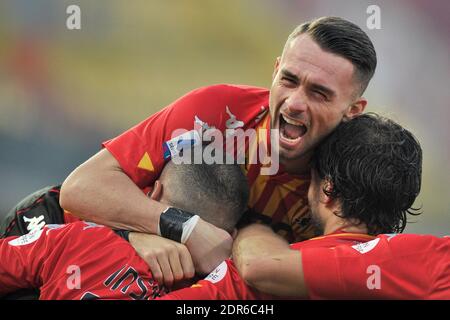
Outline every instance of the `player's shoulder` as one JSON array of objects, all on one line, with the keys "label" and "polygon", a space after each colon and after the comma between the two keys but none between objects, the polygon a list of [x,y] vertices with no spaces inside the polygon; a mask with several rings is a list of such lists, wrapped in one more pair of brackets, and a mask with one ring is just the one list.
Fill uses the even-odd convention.
[{"label": "player's shoulder", "polygon": [[222,84],[217,84],[200,87],[192,91],[194,93],[208,94],[212,94],[229,95],[227,94],[236,95],[258,95],[265,96],[269,94],[269,90],[266,88],[248,85],[238,84],[220,83]]},{"label": "player's shoulder", "polygon": [[222,84],[216,84],[208,86],[201,87],[189,92],[177,100],[167,108],[164,112],[176,114],[178,119],[191,119],[196,116],[214,126],[221,129],[224,119],[232,118],[247,123],[268,109],[269,90],[259,87],[244,85]]},{"label": "player's shoulder", "polygon": [[446,242],[450,241],[450,236],[446,236],[440,237],[435,235],[427,234],[423,234],[403,233],[394,233],[390,234],[381,234],[376,237],[386,239],[390,241],[394,239],[397,241],[422,241],[426,242],[433,241],[439,241]]},{"label": "player's shoulder", "polygon": [[80,220],[81,221],[76,221],[64,224],[51,224],[45,225],[44,229],[47,234],[51,233],[52,234],[61,234],[61,233],[65,234],[69,233],[70,234],[78,234],[84,231],[86,234],[91,233],[90,231],[105,233],[109,233],[109,229],[102,225],[91,222],[84,221]]},{"label": "player's shoulder", "polygon": [[400,233],[398,234],[383,234],[378,236],[380,239],[391,247],[403,252],[404,251],[422,251],[426,252],[433,251],[448,251],[450,248],[450,236],[439,237],[434,235],[426,234],[416,234]]},{"label": "player's shoulder", "polygon": [[200,104],[209,103],[210,106],[226,104],[237,105],[251,105],[268,104],[269,90],[265,88],[247,85],[227,84],[216,84],[198,88],[193,90],[184,96],[182,99],[187,99],[190,101],[195,101]]}]

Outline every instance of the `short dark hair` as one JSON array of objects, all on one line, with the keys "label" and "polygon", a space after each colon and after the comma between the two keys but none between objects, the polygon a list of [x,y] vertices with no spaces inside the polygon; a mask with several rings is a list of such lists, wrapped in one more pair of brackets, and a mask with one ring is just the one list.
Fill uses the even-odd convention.
[{"label": "short dark hair", "polygon": [[176,164],[172,161],[167,163],[163,171],[161,179],[164,179],[163,184],[163,191],[171,205],[184,210],[197,214],[204,220],[212,224],[229,232],[233,230],[242,215],[247,208],[249,193],[249,188],[247,180],[240,167],[235,164],[186,164],[188,163]]},{"label": "short dark hair", "polygon": [[338,55],[350,61],[355,68],[356,80],[360,83],[359,96],[364,92],[375,71],[377,63],[376,52],[372,42],[363,30],[353,23],[338,17],[324,17],[306,22],[298,26],[289,36],[285,46],[285,49],[293,39],[302,34],[308,34],[320,46],[322,50]]},{"label": "short dark hair", "polygon": [[420,191],[422,167],[422,151],[419,143],[411,133],[393,121],[373,113],[366,113],[346,122],[342,122],[331,135],[326,138],[317,148],[313,158],[313,167],[317,172],[320,178],[327,180],[331,183],[331,190],[323,190],[328,196],[340,200],[341,210],[337,215],[345,219],[352,219],[366,225],[370,234],[402,232],[407,224],[407,213],[416,215],[421,213],[411,207]]}]

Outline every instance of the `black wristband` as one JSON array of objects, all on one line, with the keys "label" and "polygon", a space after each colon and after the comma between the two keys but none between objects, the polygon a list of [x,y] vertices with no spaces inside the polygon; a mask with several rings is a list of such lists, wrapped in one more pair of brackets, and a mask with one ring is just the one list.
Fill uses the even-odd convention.
[{"label": "black wristband", "polygon": [[130,231],[128,230],[113,230],[117,235],[124,239],[128,242],[129,242],[129,237]]},{"label": "black wristband", "polygon": [[161,214],[159,224],[160,230],[160,235],[165,238],[173,240],[179,242],[181,242],[183,231],[183,224],[195,215],[191,213],[174,207],[169,207]]}]

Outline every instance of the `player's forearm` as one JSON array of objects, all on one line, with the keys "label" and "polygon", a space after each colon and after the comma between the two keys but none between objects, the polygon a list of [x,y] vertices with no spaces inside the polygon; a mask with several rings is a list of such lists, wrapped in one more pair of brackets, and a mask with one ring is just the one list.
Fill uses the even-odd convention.
[{"label": "player's forearm", "polygon": [[233,258],[238,267],[238,268],[246,262],[248,262],[253,259],[265,256],[269,256],[278,250],[281,249],[289,248],[289,244],[283,239],[277,235],[267,226],[260,224],[254,224],[240,230],[234,242],[233,249]]},{"label": "player's forearm", "polygon": [[158,202],[152,200],[145,195],[141,191],[126,174],[122,172],[111,155],[105,149],[76,169],[64,182],[61,189],[60,203],[63,208],[83,219],[106,225],[115,228],[145,232],[156,233],[160,214],[166,207]]},{"label": "player's forearm", "polygon": [[233,259],[241,275],[248,284],[262,292],[278,296],[304,298],[308,297],[306,287],[304,281],[301,259],[301,255],[299,251],[291,250],[287,242],[273,232],[270,228],[259,225],[255,225],[243,229],[235,240],[233,248]]}]

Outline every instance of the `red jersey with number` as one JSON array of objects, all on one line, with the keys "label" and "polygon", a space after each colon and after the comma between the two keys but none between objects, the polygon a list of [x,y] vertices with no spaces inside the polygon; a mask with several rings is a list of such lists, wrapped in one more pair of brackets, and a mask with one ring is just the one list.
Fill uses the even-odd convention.
[{"label": "red jersey with number", "polygon": [[201,131],[210,128],[215,128],[221,131],[242,129],[243,130],[254,129],[258,138],[245,145],[247,162],[242,167],[248,179],[250,187],[249,212],[248,214],[269,224],[290,242],[304,240],[313,236],[313,230],[309,223],[307,200],[307,191],[310,179],[309,175],[298,176],[287,174],[281,166],[275,174],[263,175],[261,161],[256,155],[263,148],[270,151],[270,118],[268,110],[269,91],[267,89],[248,86],[221,84],[197,89],[182,97],[134,127],[115,138],[103,143],[104,147],[117,159],[124,172],[146,193],[159,176],[165,164],[177,151],[180,143],[195,143]]},{"label": "red jersey with number", "polygon": [[[450,238],[439,238],[432,236],[408,235],[382,235],[375,237],[359,234],[346,234],[338,233],[312,239],[291,245],[291,249],[302,251],[302,261],[305,280],[311,299],[450,299]],[[260,293],[245,284],[231,260],[226,260],[206,278],[191,287],[171,292],[161,299],[179,299],[183,300],[198,299],[273,299],[277,297]]]},{"label": "red jersey with number", "polygon": [[302,251],[303,270],[310,297],[314,299],[450,299],[450,237],[439,238],[431,235],[397,234],[395,235],[381,235],[371,241],[356,245],[337,246],[333,248],[308,248]]},{"label": "red jersey with number", "polygon": [[41,229],[36,229],[21,237],[10,237],[0,240],[0,295],[6,294],[22,288],[40,288],[40,299],[46,300],[51,299],[131,299],[135,300],[152,299],[166,293],[154,280],[146,262],[139,257],[131,245],[126,241],[118,236],[109,228],[86,222],[76,222],[71,224],[59,225],[48,225]]}]

